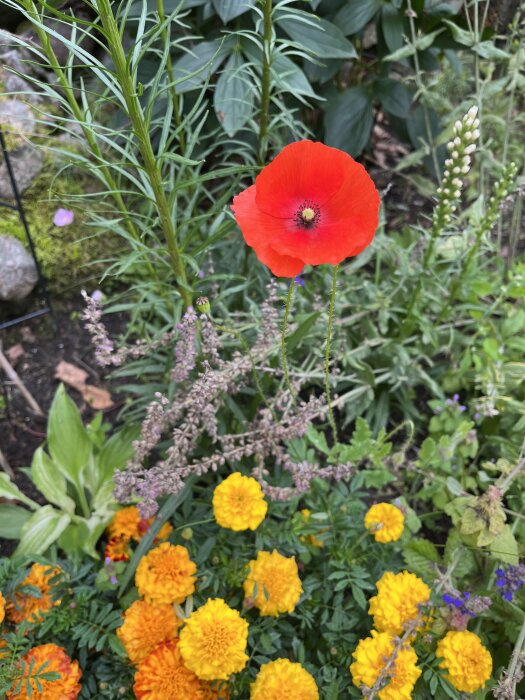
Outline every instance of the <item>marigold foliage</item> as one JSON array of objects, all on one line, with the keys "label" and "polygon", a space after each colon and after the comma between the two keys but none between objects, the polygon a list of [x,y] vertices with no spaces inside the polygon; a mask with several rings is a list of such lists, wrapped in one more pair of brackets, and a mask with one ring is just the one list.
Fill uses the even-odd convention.
[{"label": "marigold foliage", "polygon": [[[25,663],[25,668],[19,690],[16,694],[11,691],[7,695],[8,700],[63,700],[76,700],[81,690],[80,679],[82,674],[77,661],[72,661],[63,648],[53,644],[46,644],[35,647],[21,658]],[[43,673],[54,672],[60,674],[60,678],[53,680],[38,679],[38,686],[35,678],[30,677],[46,663]],[[31,693],[27,692],[27,683],[31,688]],[[28,672],[31,666],[31,673]],[[41,689],[37,689],[39,684]]]},{"label": "marigold foliage", "polygon": [[301,583],[296,562],[294,557],[286,558],[275,550],[271,553],[267,552],[259,552],[256,559],[249,562],[249,573],[243,584],[246,598],[252,600],[262,616],[278,616],[279,614],[292,612],[299,601],[303,589]]},{"label": "marigold foliage", "polygon": [[142,663],[145,659],[159,644],[176,638],[180,622],[171,605],[155,605],[142,600],[137,600],[126,610],[123,616],[124,621],[121,627],[117,629],[117,634],[124,646],[131,663],[135,665]]},{"label": "marigold foliage", "polygon": [[291,662],[287,659],[279,659],[262,665],[255,681],[251,686],[250,696],[251,700],[281,700],[284,696],[288,700],[318,700],[319,696],[318,688],[312,676],[298,663]]},{"label": "marigold foliage", "polygon": [[[407,625],[416,619],[420,612],[419,606],[428,602],[431,594],[430,588],[416,575],[406,571],[396,574],[386,571],[377,583],[378,594],[369,600],[369,613],[373,616],[375,628],[381,632],[387,632],[393,635],[401,635],[405,630]],[[425,624],[426,620],[422,618],[416,629],[422,628]]]},{"label": "marigold foliage", "polygon": [[190,670],[184,664],[180,652],[178,640],[170,640],[157,646],[140,665],[135,676],[134,690],[135,696],[138,700],[204,700],[208,697],[207,690],[201,680]]},{"label": "marigold foliage", "polygon": [[180,650],[186,666],[204,680],[226,680],[231,674],[241,671],[249,660],[246,651],[248,632],[248,623],[242,619],[238,611],[232,609],[221,599],[210,599],[201,607],[190,615],[180,633]]},{"label": "marigold foliage", "polygon": [[216,521],[222,527],[237,531],[242,531],[248,529],[255,530],[265,518],[268,506],[265,500],[261,486],[254,478],[245,476],[238,471],[230,475],[215,488],[213,495],[213,510]]},{"label": "marigold foliage", "polygon": [[376,541],[382,543],[386,543],[396,541],[401,537],[404,527],[404,514],[400,509],[393,505],[386,503],[379,503],[372,506],[367,512],[365,516],[365,526],[373,535]]},{"label": "marigold foliage", "polygon": [[[357,687],[364,686],[368,688],[372,688],[384,669],[395,648],[393,636],[385,632],[378,632],[372,629],[371,636],[360,641],[352,655],[355,660],[350,666],[353,682]],[[406,644],[398,651],[394,662],[390,667],[385,678],[385,683],[379,691],[378,696],[380,700],[410,700],[414,686],[422,672],[417,666],[417,657],[413,648]]]},{"label": "marigold foliage", "polygon": [[14,600],[9,601],[6,609],[7,617],[12,623],[19,624],[25,621],[40,621],[45,613],[49,611],[52,607],[60,605],[60,600],[53,600],[52,591],[52,587],[48,582],[57,576],[61,571],[58,567],[51,568],[47,565],[43,565],[36,563],[32,565],[29,573],[21,584],[21,588],[27,586],[33,586],[40,591],[40,597],[22,591],[14,593]]},{"label": "marigold foliage", "polygon": [[[324,542],[312,534],[301,538],[301,540],[307,542],[312,546],[318,548],[324,548]],[[311,518],[311,511],[306,508],[299,511],[307,524]],[[327,532],[327,528],[320,531],[323,532]]]},{"label": "marigold foliage", "polygon": [[190,558],[188,550],[184,546],[162,543],[141,559],[136,571],[135,582],[140,596],[144,597],[146,601],[160,605],[164,604],[181,603],[194,592],[196,579],[195,575],[197,568],[195,564]]},{"label": "marigold foliage", "polygon": [[492,658],[489,651],[485,648],[477,635],[469,631],[450,631],[437,644],[436,656],[442,659],[439,667],[447,671],[446,678],[458,691],[471,693],[482,688],[489,679],[492,672]]},{"label": "marigold foliage", "polygon": [[[128,506],[118,511],[114,516],[107,528],[108,540],[122,539],[129,542],[131,540],[140,541],[155,518],[141,518],[139,510],[136,506]],[[155,538],[155,542],[159,542],[168,538],[172,530],[172,526],[168,523],[165,523]]]}]

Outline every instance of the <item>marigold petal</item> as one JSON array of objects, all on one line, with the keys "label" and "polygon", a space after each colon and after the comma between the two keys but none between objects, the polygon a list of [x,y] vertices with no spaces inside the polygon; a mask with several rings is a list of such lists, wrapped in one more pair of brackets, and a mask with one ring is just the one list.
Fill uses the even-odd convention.
[{"label": "marigold petal", "polygon": [[472,693],[483,687],[490,678],[492,671],[492,658],[490,653],[483,645],[477,635],[467,630],[461,631],[450,631],[439,641],[436,651],[436,657],[442,659],[440,667],[447,672],[445,677],[456,689],[462,692]]},{"label": "marigold petal", "polygon": [[250,695],[250,700],[280,700],[284,697],[288,700],[318,700],[319,694],[314,678],[298,663],[294,663],[286,659],[279,659],[262,665],[255,681],[251,686]]},{"label": "marigold petal", "polygon": [[[72,661],[63,648],[53,644],[44,644],[31,649],[21,658],[25,663],[25,669],[22,682],[19,687],[19,691],[15,695],[12,691],[7,693],[8,700],[60,700],[76,700],[81,690],[80,679],[82,674],[77,661]],[[36,671],[46,664],[43,672],[57,672],[60,677],[55,680],[38,679],[38,686],[37,680],[34,676]],[[28,685],[32,690],[28,693]]]},{"label": "marigold petal", "polygon": [[136,600],[124,613],[122,626],[118,628],[116,632],[123,645],[132,664],[137,665],[143,662],[150,653],[161,643],[176,638],[178,629],[181,624],[177,617],[172,605],[155,605],[142,600]]}]

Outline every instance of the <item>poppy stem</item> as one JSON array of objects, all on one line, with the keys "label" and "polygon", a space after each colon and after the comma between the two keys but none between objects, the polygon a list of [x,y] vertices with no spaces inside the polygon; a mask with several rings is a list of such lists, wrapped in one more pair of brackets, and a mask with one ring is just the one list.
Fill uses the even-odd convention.
[{"label": "poppy stem", "polygon": [[292,278],[290,282],[285,305],[285,312],[282,329],[281,340],[281,355],[283,372],[286,385],[294,402],[296,401],[296,395],[291,385],[289,376],[286,352],[286,333],[293,292],[295,285],[295,278]]},{"label": "poppy stem", "polygon": [[334,439],[334,444],[338,443],[337,429],[331,402],[330,383],[330,349],[334,308],[337,284],[337,278],[339,267],[339,265],[334,266],[332,289],[330,302],[328,323],[327,330],[327,336],[325,352],[325,386],[328,411],[328,416]]}]

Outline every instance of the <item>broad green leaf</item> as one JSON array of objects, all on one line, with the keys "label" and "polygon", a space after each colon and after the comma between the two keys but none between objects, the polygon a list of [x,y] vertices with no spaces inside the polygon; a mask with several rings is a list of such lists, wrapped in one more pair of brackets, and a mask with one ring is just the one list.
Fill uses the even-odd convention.
[{"label": "broad green leaf", "polygon": [[234,53],[230,57],[217,82],[214,94],[214,106],[217,117],[228,135],[232,136],[243,127],[252,115],[254,98],[253,91],[253,75],[248,69],[240,53]]},{"label": "broad green leaf", "polygon": [[101,484],[111,478],[116,470],[120,470],[124,468],[133,455],[133,451],[132,442],[139,437],[140,429],[136,426],[129,426],[112,435],[105,443],[95,459],[96,469],[99,476],[98,484]]},{"label": "broad green leaf", "polygon": [[48,423],[48,445],[51,458],[64,477],[72,483],[81,486],[81,475],[89,460],[92,450],[92,443],[80,417],[77,407],[67,394],[62,383],[56,393],[52,403]]},{"label": "broad green leaf", "polygon": [[422,539],[414,540],[403,546],[403,556],[409,569],[415,573],[430,578],[435,574],[436,570],[435,564],[439,564],[441,560],[440,556],[434,544],[428,540]]},{"label": "broad green leaf", "polygon": [[15,552],[16,555],[42,554],[59,538],[70,522],[69,515],[56,511],[52,506],[46,505],[31,515],[22,528],[22,536]]},{"label": "broad green leaf", "polygon": [[202,42],[193,47],[188,53],[174,63],[173,70],[174,81],[178,81],[176,85],[176,89],[179,94],[196,89],[200,88],[205,81],[212,75],[226,58],[231,48],[231,41],[217,39],[207,42]]},{"label": "broad green leaf", "polygon": [[224,24],[246,12],[255,5],[255,0],[212,0],[215,9],[221,20]]},{"label": "broad green leaf", "polygon": [[379,79],[375,85],[375,92],[381,103],[385,111],[402,119],[407,119],[410,113],[411,99],[411,95],[405,86],[398,81],[390,79]]},{"label": "broad green leaf", "polygon": [[40,508],[40,505],[31,499],[25,496],[11,480],[6,473],[0,472],[0,497],[10,500],[17,500],[27,505],[34,510]]},{"label": "broad green leaf", "polygon": [[381,26],[384,39],[389,51],[393,52],[403,47],[404,43],[403,37],[407,32],[406,20],[401,10],[391,5],[385,4],[381,11]]},{"label": "broad green leaf", "polygon": [[374,16],[380,8],[382,4],[381,0],[352,0],[346,2],[336,15],[334,19],[334,24],[341,30],[344,35],[350,35],[355,34],[361,30]]},{"label": "broad green leaf", "polygon": [[23,526],[27,520],[31,516],[31,512],[19,506],[7,503],[2,503],[0,506],[0,537],[6,539],[12,539],[19,540],[21,536]]},{"label": "broad green leaf", "polygon": [[67,484],[66,480],[57,467],[40,446],[34,453],[31,468],[31,478],[34,484],[48,501],[58,506],[70,515],[73,515],[75,511],[75,503],[67,494]]},{"label": "broad green leaf", "polygon": [[508,59],[512,56],[509,53],[495,46],[492,41],[484,41],[473,46],[471,49],[481,57],[486,59],[493,60]]},{"label": "broad green leaf", "polygon": [[510,526],[509,525],[505,525],[501,533],[494,538],[489,545],[489,548],[493,557],[497,560],[516,566],[519,562],[519,553],[518,544]]},{"label": "broad green leaf", "polygon": [[475,36],[472,32],[461,29],[455,22],[449,20],[443,19],[443,23],[450,28],[451,32],[454,40],[458,43],[464,46],[468,47],[472,47],[475,42]]},{"label": "broad green leaf", "polygon": [[292,94],[299,95],[303,95],[322,100],[314,91],[304,72],[291,60],[279,53],[273,60],[271,68],[273,77],[277,85],[281,88]]},{"label": "broad green leaf", "polygon": [[279,25],[297,44],[322,58],[339,58],[344,59],[355,58],[357,54],[353,45],[343,34],[339,28],[327,20],[318,18],[314,15],[307,13],[296,11],[293,16],[277,13],[276,20]]},{"label": "broad green leaf", "polygon": [[111,517],[104,520],[97,516],[93,516],[88,520],[84,519],[80,519],[76,522],[69,525],[60,536],[58,543],[61,548],[71,557],[75,557],[80,558],[81,554],[86,554],[91,557],[96,559],[100,558],[96,550],[96,545]]},{"label": "broad green leaf", "polygon": [[303,320],[299,323],[298,327],[286,340],[287,347],[291,350],[300,344],[303,338],[307,337],[309,332],[316,323],[321,313],[322,312],[317,311],[310,314]]},{"label": "broad green leaf", "polygon": [[99,514],[109,513],[113,511],[116,501],[113,495],[114,488],[115,486],[112,479],[108,479],[100,485],[92,500],[91,504],[93,511],[95,511]]},{"label": "broad green leaf", "polygon": [[361,86],[345,90],[327,102],[325,113],[325,142],[329,145],[345,151],[354,156],[358,155],[365,147],[369,140],[373,123],[373,109],[371,100],[367,92]]}]

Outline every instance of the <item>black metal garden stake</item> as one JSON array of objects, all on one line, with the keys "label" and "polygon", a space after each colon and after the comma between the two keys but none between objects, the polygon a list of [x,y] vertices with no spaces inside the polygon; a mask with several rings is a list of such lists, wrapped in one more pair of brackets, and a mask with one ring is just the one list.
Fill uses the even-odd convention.
[{"label": "black metal garden stake", "polygon": [[0,323],[0,330],[13,326],[36,317],[41,316],[47,313],[53,313],[45,279],[42,272],[30,232],[24,209],[18,189],[5,140],[1,127],[0,128],[0,145],[14,197],[15,204],[0,200],[0,207],[6,207],[17,211],[24,229],[29,246],[37,271],[38,277],[36,289],[40,291],[45,303],[45,307],[34,311],[12,320]]}]

